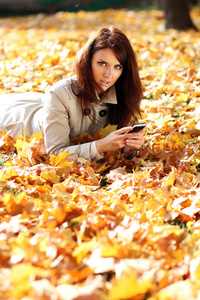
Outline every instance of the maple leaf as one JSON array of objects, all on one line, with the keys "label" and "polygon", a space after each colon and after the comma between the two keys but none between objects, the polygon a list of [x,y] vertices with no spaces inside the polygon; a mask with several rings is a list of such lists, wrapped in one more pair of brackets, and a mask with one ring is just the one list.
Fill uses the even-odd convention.
[{"label": "maple leaf", "polygon": [[103,127],[98,130],[100,134],[101,138],[103,138],[107,136],[109,134],[117,129],[117,126],[115,125],[109,125],[111,124],[107,125],[104,129]]},{"label": "maple leaf", "polygon": [[57,175],[55,171],[47,171],[49,172],[42,171],[40,174],[40,176],[48,182],[52,183],[53,184],[58,183],[60,179],[58,175]]}]

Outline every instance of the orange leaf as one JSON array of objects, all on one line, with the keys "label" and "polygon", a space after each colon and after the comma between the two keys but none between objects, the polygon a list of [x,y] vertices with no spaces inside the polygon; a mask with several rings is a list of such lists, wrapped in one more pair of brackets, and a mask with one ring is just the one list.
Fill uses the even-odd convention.
[{"label": "orange leaf", "polygon": [[58,183],[60,179],[58,175],[57,175],[55,171],[42,171],[40,175],[40,176],[46,180],[46,181],[54,184]]}]

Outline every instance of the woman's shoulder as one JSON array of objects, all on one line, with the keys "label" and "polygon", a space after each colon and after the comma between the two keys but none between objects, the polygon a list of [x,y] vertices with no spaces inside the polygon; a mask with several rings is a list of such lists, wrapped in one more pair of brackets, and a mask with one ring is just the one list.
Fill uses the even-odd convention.
[{"label": "woman's shoulder", "polygon": [[65,78],[58,81],[51,86],[50,91],[52,91],[56,93],[61,91],[64,90],[71,91],[73,85],[73,87],[74,87],[78,86],[77,79],[76,75],[72,76],[68,78]]},{"label": "woman's shoulder", "polygon": [[[65,105],[70,101],[77,101],[77,93],[78,85],[77,78],[75,75],[68,78],[62,79],[53,84],[50,89],[49,89],[44,97],[44,98],[48,99],[45,101],[54,101],[53,98],[54,98],[53,95],[56,95],[59,100]],[[52,95],[51,96],[51,97],[48,96]]]}]

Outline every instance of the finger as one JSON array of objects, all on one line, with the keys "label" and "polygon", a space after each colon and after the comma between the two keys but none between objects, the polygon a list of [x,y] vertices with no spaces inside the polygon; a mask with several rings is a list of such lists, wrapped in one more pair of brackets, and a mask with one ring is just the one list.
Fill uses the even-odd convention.
[{"label": "finger", "polygon": [[142,129],[141,131],[132,133],[126,133],[125,136],[130,139],[131,138],[135,138],[136,139],[140,138],[144,136],[144,132]]},{"label": "finger", "polygon": [[128,133],[131,129],[132,131],[132,126],[127,126],[129,127],[124,127],[117,130],[115,131],[120,135],[126,133]]},{"label": "finger", "polygon": [[139,148],[143,145],[144,141],[145,140],[140,140],[126,139],[126,141],[125,141],[127,146],[128,146],[132,148],[137,147],[135,148]]},{"label": "finger", "polygon": [[143,144],[144,142],[144,138],[130,138],[132,139],[129,138],[127,139],[125,139],[126,144],[129,144],[127,145],[132,144],[137,144],[135,143],[139,144]]},{"label": "finger", "polygon": [[131,137],[138,136],[144,136],[145,132],[145,128],[143,128],[143,129],[137,132],[126,133],[130,136],[128,137],[133,136]]}]

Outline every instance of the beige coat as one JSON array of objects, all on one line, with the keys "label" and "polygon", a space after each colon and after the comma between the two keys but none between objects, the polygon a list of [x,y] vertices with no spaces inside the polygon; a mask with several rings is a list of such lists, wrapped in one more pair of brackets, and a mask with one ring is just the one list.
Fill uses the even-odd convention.
[{"label": "beige coat", "polygon": [[108,92],[97,102],[91,100],[91,112],[93,106],[95,123],[91,119],[87,114],[82,115],[80,103],[77,97],[73,92],[71,88],[72,79],[76,83],[76,77],[71,77],[73,78],[61,80],[54,84],[46,94],[36,93],[12,94],[0,95],[0,130],[7,130],[11,136],[23,133],[23,127],[28,137],[34,133],[42,131],[43,132],[45,148],[48,154],[53,153],[56,155],[63,151],[68,151],[71,159],[77,159],[77,157],[82,157],[93,160],[93,159],[98,160],[104,156],[97,151],[95,142],[91,142],[79,145],[70,146],[70,140],[74,137],[76,137],[85,132],[92,134],[98,129],[107,124],[107,120],[108,104],[116,104],[117,102],[115,90],[115,87],[110,88]]}]

